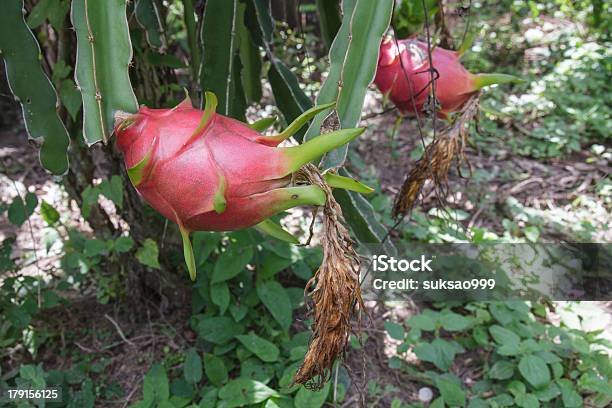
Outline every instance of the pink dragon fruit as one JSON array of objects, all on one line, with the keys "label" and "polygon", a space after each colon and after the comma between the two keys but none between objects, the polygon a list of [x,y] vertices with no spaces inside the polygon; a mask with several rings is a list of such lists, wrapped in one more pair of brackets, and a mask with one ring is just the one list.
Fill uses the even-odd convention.
[{"label": "pink dragon fruit", "polygon": [[[389,97],[402,114],[414,115],[415,110],[419,113],[423,110],[431,91],[428,51],[426,43],[411,38],[397,41],[390,37],[386,37],[381,44],[376,76],[374,81],[380,91]],[[432,51],[433,66],[440,76],[435,80],[435,94],[439,104],[438,116],[447,118],[449,113],[460,110],[463,105],[472,95],[485,86],[495,84],[522,81],[512,75],[498,74],[472,74],[464,68],[460,61],[461,53],[444,49],[436,46]]]},{"label": "pink dragon fruit", "polygon": [[[145,201],[167,218],[178,224],[182,235],[186,260],[191,277],[195,279],[195,269],[189,236],[189,232],[198,230],[221,231],[235,230],[254,226],[278,238],[296,243],[296,239],[268,218],[298,205],[323,205],[326,199],[325,193],[320,187],[312,185],[292,186],[292,174],[308,162],[356,138],[365,129],[344,129],[318,137],[298,146],[276,147],[279,143],[288,138],[317,113],[334,106],[329,104],[313,108],[302,115],[283,132],[276,136],[264,136],[250,126],[215,112],[217,101],[213,93],[207,93],[205,111],[194,109],[188,99],[172,109],[150,109],[144,106],[135,114],[117,120],[115,131],[117,148],[123,153],[125,165],[132,183]],[[371,192],[369,188],[355,180],[328,173],[326,178],[331,187],[347,188],[362,192]]]}]

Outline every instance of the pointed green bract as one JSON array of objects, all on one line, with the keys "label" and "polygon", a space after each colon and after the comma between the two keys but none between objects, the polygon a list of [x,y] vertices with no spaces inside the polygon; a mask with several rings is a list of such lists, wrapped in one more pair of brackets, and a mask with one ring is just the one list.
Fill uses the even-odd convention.
[{"label": "pointed green bract", "polygon": [[333,173],[328,172],[324,174],[324,178],[328,185],[333,188],[339,188],[354,191],[360,193],[368,194],[374,192],[374,189],[362,183],[355,179],[348,177],[341,176]]},{"label": "pointed green bract", "polygon": [[478,35],[480,31],[481,30],[473,30],[469,32],[468,32],[459,48],[456,52],[457,56],[461,56],[467,51],[471,48],[474,41]]},{"label": "pointed green bract", "polygon": [[144,176],[144,171],[151,158],[153,147],[155,144],[154,142],[143,159],[135,165],[127,170],[128,176],[130,180],[135,187],[141,183]]},{"label": "pointed green bract", "polygon": [[363,133],[366,128],[355,128],[351,129],[344,129],[321,135],[300,145],[285,148],[281,148],[283,154],[287,157],[288,173],[292,173],[296,171],[305,164],[320,157],[327,152],[344,145],[350,142]]},{"label": "pointed green bract", "polygon": [[497,84],[512,83],[518,83],[527,82],[523,79],[515,76],[505,74],[493,73],[488,74],[482,73],[484,74],[477,74],[473,76],[473,80],[476,90],[480,89],[486,86]]},{"label": "pointed green bract", "polygon": [[195,259],[189,235],[190,233],[189,231],[180,225],[179,227],[182,239],[184,256],[191,280],[194,281],[196,280],[196,270]]},{"label": "pointed green bract", "polygon": [[335,102],[331,102],[323,105],[315,106],[309,109],[303,113],[292,122],[284,131],[277,135],[269,136],[264,137],[266,141],[271,141],[275,143],[279,143],[289,138],[298,131],[311,119],[316,115],[321,112],[335,106]]},{"label": "pointed green bract", "polygon": [[219,180],[219,187],[214,197],[213,205],[213,209],[218,213],[223,213],[227,207],[227,203],[225,198],[226,182],[224,175],[220,175]]},{"label": "pointed green bract", "polygon": [[270,219],[267,219],[254,226],[255,229],[262,233],[267,234],[279,240],[293,244],[299,244],[299,240],[287,231],[282,228],[281,226]]},{"label": "pointed green bract", "polygon": [[275,213],[277,213],[297,206],[310,205],[320,206],[325,204],[326,200],[326,194],[320,187],[313,185],[308,185],[306,186],[288,187],[270,191],[262,194],[275,194],[278,201],[274,208]]},{"label": "pointed green bract", "polygon": [[266,130],[276,122],[277,118],[276,116],[271,116],[273,117],[264,118],[257,121],[248,125],[251,129],[255,130],[258,132],[263,132]]},{"label": "pointed green bract", "polygon": [[203,130],[210,120],[212,116],[216,111],[217,106],[218,102],[216,95],[212,92],[205,92],[205,102],[204,113],[201,120],[199,125],[194,134],[199,134]]}]

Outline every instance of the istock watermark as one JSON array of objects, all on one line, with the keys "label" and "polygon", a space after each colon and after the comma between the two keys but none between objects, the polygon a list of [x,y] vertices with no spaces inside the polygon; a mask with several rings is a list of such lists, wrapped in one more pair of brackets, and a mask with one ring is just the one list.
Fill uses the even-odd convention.
[{"label": "istock watermark", "polygon": [[612,300],[612,245],[572,243],[556,244],[502,244],[496,243],[474,244],[465,243],[453,244],[421,244],[396,242],[393,246],[360,246],[362,258],[362,293],[365,300],[426,300],[430,301],[451,300],[467,301],[478,300]]}]

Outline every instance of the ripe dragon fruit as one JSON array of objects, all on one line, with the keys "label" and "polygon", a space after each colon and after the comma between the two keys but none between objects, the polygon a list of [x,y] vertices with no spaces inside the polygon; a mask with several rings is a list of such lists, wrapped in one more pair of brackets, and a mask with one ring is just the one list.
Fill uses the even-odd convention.
[{"label": "ripe dragon fruit", "polygon": [[[325,193],[320,187],[312,185],[292,186],[292,175],[305,164],[331,150],[351,141],[362,133],[365,129],[345,129],[323,135],[297,146],[275,147],[288,138],[316,114],[334,105],[330,104],[315,107],[301,115],[283,132],[275,136],[263,136],[257,131],[266,120],[249,125],[216,113],[217,100],[214,94],[206,92],[206,102],[204,111],[193,108],[188,98],[173,109],[152,109],[143,107],[134,115],[119,115],[115,128],[116,145],[123,155],[129,178],[144,200],[168,219],[178,224],[183,240],[185,258],[191,278],[195,280],[195,266],[189,235],[192,230],[229,231],[253,226],[280,239],[295,243],[296,239],[268,218],[298,205],[324,205],[326,198]],[[339,187],[361,192],[369,192],[373,190],[352,179],[328,173],[324,176],[331,187]]]},{"label": "ripe dragon fruit", "polygon": [[[415,107],[418,112],[423,111],[431,91],[428,51],[427,43],[410,38],[396,41],[390,37],[386,37],[381,43],[376,75],[374,82],[382,93],[388,96],[402,114],[414,115]],[[450,51],[436,46],[432,51],[433,66],[440,76],[435,80],[435,94],[439,104],[438,117],[447,118],[449,113],[458,111],[469,98],[480,89],[488,85],[523,81],[518,78],[510,75],[500,74],[473,74],[466,70],[460,62],[461,52]]]}]

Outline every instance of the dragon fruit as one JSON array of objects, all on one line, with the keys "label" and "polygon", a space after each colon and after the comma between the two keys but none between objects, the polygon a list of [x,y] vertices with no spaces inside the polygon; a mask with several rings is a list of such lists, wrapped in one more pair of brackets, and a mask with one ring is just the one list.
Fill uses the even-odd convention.
[{"label": "dragon fruit", "polygon": [[[191,278],[195,280],[195,267],[189,234],[192,230],[229,231],[253,226],[280,239],[296,243],[295,238],[268,219],[273,215],[298,205],[323,205],[326,199],[325,193],[320,187],[312,185],[292,186],[292,174],[308,162],[356,138],[365,129],[345,129],[323,135],[297,146],[277,147],[279,143],[288,138],[316,114],[334,105],[330,104],[315,107],[301,115],[283,132],[275,136],[263,136],[255,129],[263,127],[261,121],[250,126],[215,112],[217,100],[213,93],[206,93],[206,105],[204,111],[193,108],[188,99],[172,109],[151,109],[144,106],[134,115],[119,115],[115,128],[116,146],[122,153],[130,180],[143,199],[164,216],[179,225],[183,241],[185,257]],[[329,185],[364,192],[372,190],[355,180],[328,173],[326,179]]]},{"label": "dragon fruit", "polygon": [[[386,37],[381,44],[375,82],[379,90],[389,98],[403,114],[413,115],[416,107],[417,112],[423,111],[431,91],[428,51],[427,43],[410,38],[396,41],[390,37]],[[466,70],[460,62],[461,52],[450,51],[436,46],[432,51],[433,66],[437,71],[439,75],[435,81],[435,94],[439,104],[437,112],[440,117],[447,118],[449,113],[458,111],[471,96],[483,87],[488,85],[512,82],[520,82],[520,79],[510,75],[500,74],[473,74]]]}]

